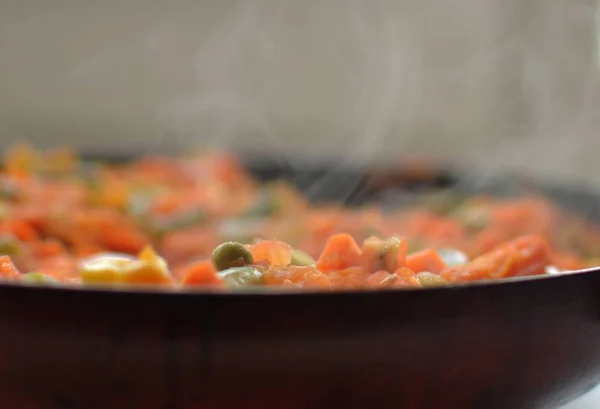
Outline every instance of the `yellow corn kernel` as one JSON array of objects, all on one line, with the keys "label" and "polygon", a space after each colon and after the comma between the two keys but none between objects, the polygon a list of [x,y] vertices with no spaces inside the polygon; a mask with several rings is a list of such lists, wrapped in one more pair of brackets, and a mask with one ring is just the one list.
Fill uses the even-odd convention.
[{"label": "yellow corn kernel", "polygon": [[148,245],[143,248],[139,253],[137,257],[141,261],[157,264],[161,264],[165,263],[163,259],[157,254],[156,253],[152,247]]},{"label": "yellow corn kernel", "polygon": [[132,262],[130,261],[117,258],[106,257],[104,258],[99,258],[93,261],[83,264],[80,271],[81,278],[84,284],[112,284],[121,281],[124,266]]},{"label": "yellow corn kernel", "polygon": [[[161,284],[170,283],[172,279],[170,274],[166,267],[166,262],[164,265],[159,262],[150,262],[139,260],[131,263],[124,267],[122,276],[121,277],[121,282],[127,283],[146,284]],[[165,262],[162,259],[158,261],[161,261]]]}]

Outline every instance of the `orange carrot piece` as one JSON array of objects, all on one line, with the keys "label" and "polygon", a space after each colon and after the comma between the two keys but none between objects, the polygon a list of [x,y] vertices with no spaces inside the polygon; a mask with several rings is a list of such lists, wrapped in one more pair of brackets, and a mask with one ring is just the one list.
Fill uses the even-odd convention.
[{"label": "orange carrot piece", "polygon": [[522,236],[496,248],[465,265],[448,268],[441,272],[441,276],[451,282],[471,281],[485,279],[495,279],[512,276],[522,276],[543,274],[546,266],[550,260],[549,248],[545,238],[537,236]]},{"label": "orange carrot piece", "polygon": [[[371,236],[364,241],[360,259],[360,265],[364,268],[367,273],[373,273],[379,270],[383,270],[392,272],[398,268],[405,266],[408,247],[406,240],[397,238],[388,240],[384,240]],[[395,246],[393,251],[390,246]]]},{"label": "orange carrot piece", "polygon": [[497,226],[491,226],[486,228],[477,234],[474,239],[473,244],[474,248],[472,250],[478,254],[486,253],[494,249],[498,246],[502,244],[507,238],[507,233],[501,227]]},{"label": "orange carrot piece", "polygon": [[303,281],[303,286],[306,288],[331,288],[331,283],[330,279],[327,275],[315,268],[311,268],[304,274]]},{"label": "orange carrot piece", "polygon": [[63,253],[64,249],[62,245],[59,241],[55,240],[48,240],[41,242],[36,243],[32,246],[33,248],[34,254],[38,257],[44,258],[59,255]]},{"label": "orange carrot piece", "polygon": [[7,279],[19,279],[20,273],[13,263],[9,256],[3,255],[5,256],[0,256],[0,277]]},{"label": "orange carrot piece", "polygon": [[361,249],[351,235],[344,233],[331,236],[327,242],[324,249],[319,258],[316,265],[318,269],[324,272],[335,270],[340,270],[359,265],[361,256]]},{"label": "orange carrot piece", "polygon": [[39,235],[35,229],[27,222],[23,220],[19,219],[9,219],[4,222],[2,229],[11,233],[21,241],[34,241],[39,240]]},{"label": "orange carrot piece", "polygon": [[299,283],[303,280],[304,276],[309,269],[314,269],[314,267],[298,266],[290,266],[283,268],[267,269],[264,274],[264,281],[266,285],[284,285],[286,281],[290,281],[290,282],[295,284]]},{"label": "orange carrot piece", "polygon": [[390,277],[392,275],[388,272],[383,270],[379,270],[369,275],[365,280],[365,287],[370,288],[376,288],[382,286],[382,282]]},{"label": "orange carrot piece", "polygon": [[405,267],[400,267],[402,268],[397,269],[394,274],[400,278],[394,283],[394,287],[422,287],[419,281],[416,277],[416,273],[409,268]]},{"label": "orange carrot piece", "polygon": [[582,269],[586,268],[587,264],[576,256],[568,252],[552,252],[549,257],[551,264],[562,270],[575,270]]},{"label": "orange carrot piece", "polygon": [[297,285],[302,287],[321,288],[330,288],[330,278],[313,266],[288,266],[283,268],[270,269],[265,272],[264,276],[265,284],[269,286],[286,286],[290,284]]},{"label": "orange carrot piece", "polygon": [[99,230],[100,240],[109,250],[128,253],[137,253],[149,243],[148,238],[142,233],[133,227],[120,225],[117,230],[115,227],[119,221],[115,220],[113,225],[105,225]]},{"label": "orange carrot piece", "polygon": [[[364,241],[361,253],[360,260],[360,264],[364,270],[368,273],[374,273],[379,270],[383,268],[383,264],[381,258],[381,253],[384,243],[381,239],[374,237],[369,237]],[[401,265],[404,265],[405,261],[404,259]]]},{"label": "orange carrot piece", "polygon": [[408,244],[407,240],[403,239],[400,239],[400,246],[398,251],[396,260],[397,266],[398,268],[406,266],[406,261],[408,253]]},{"label": "orange carrot piece", "polygon": [[437,274],[441,272],[446,266],[440,255],[434,249],[426,249],[415,253],[409,254],[406,258],[406,267],[417,273],[425,271]]},{"label": "orange carrot piece", "polygon": [[182,270],[181,281],[182,284],[187,286],[208,285],[221,285],[222,281],[218,276],[210,260],[203,260],[191,264],[187,266]]},{"label": "orange carrot piece", "polygon": [[280,266],[286,266],[290,264],[293,250],[287,243],[275,240],[264,240],[249,246],[249,249],[253,257],[255,262],[268,261],[271,265]]},{"label": "orange carrot piece", "polygon": [[41,273],[48,275],[62,282],[70,278],[76,277],[78,274],[78,264],[76,260],[66,255],[54,255],[56,256],[48,257],[40,261],[36,270]]},{"label": "orange carrot piece", "polygon": [[363,286],[367,275],[364,269],[360,267],[355,266],[340,270],[330,271],[326,273],[331,283],[331,287],[336,288],[359,288]]}]

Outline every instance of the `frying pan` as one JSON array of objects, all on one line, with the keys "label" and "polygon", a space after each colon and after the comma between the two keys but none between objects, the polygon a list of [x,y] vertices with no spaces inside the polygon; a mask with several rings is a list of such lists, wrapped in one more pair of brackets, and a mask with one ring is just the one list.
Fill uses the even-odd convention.
[{"label": "frying pan", "polygon": [[[560,276],[518,279],[432,289],[327,293],[323,292],[224,293],[172,292],[27,287],[14,284],[0,284],[0,401],[5,408],[105,409],[330,408],[518,409],[553,408],[582,394],[600,382],[600,271],[593,270]],[[459,172],[434,174],[424,178],[408,177],[406,172],[380,174],[348,170],[326,173],[324,168],[293,170],[249,163],[249,168],[261,179],[285,178],[310,191],[312,200],[341,200],[353,204],[419,194],[424,191],[450,187],[463,192],[511,194],[524,185],[512,178],[499,178],[479,184]],[[600,197],[577,188],[531,185],[571,210],[588,212],[600,202]],[[315,191],[315,179],[322,186]]]}]

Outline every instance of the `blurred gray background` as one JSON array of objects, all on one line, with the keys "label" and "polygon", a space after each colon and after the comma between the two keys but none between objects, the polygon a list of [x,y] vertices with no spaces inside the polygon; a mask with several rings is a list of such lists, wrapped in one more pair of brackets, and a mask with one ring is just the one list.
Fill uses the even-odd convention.
[{"label": "blurred gray background", "polygon": [[212,0],[124,0],[118,1],[52,0],[1,0],[0,5],[0,137],[3,144],[25,138],[41,145],[71,144],[99,151],[177,150],[191,145],[208,144],[284,157],[295,163],[307,158],[317,160],[323,157],[353,163],[393,161],[406,154],[425,154],[495,170],[517,169],[555,178],[582,180],[600,185],[597,136],[598,80],[595,0],[392,0]]},{"label": "blurred gray background", "polygon": [[[406,154],[424,154],[495,170],[515,169],[553,178],[582,181],[600,186],[598,121],[597,6],[593,0],[302,0],[202,0],[107,0],[1,0],[0,5],[0,142],[5,145],[22,138],[43,146],[69,144],[100,152],[174,151],[193,145],[210,145],[282,157],[294,163],[325,158],[352,163],[394,162]],[[599,392],[571,405],[570,409],[598,408]]]}]

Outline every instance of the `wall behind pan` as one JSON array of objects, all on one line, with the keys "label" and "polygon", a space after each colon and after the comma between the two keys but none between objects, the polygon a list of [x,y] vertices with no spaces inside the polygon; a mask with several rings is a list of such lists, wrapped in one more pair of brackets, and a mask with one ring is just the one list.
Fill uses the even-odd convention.
[{"label": "wall behind pan", "polygon": [[257,0],[167,1],[149,0],[97,1],[56,0],[3,0],[0,4],[0,137],[4,143],[23,137],[42,145],[75,144],[86,149],[138,150],[176,149],[193,144],[208,144],[265,152],[295,161],[300,157],[330,157],[355,163],[388,160],[410,152],[425,153],[499,169],[520,169],[554,177],[585,179],[600,186],[600,163],[595,157],[600,147],[596,120],[598,109],[595,31],[595,3],[591,0],[537,0],[523,1],[465,0],[447,1],[425,0]]}]

